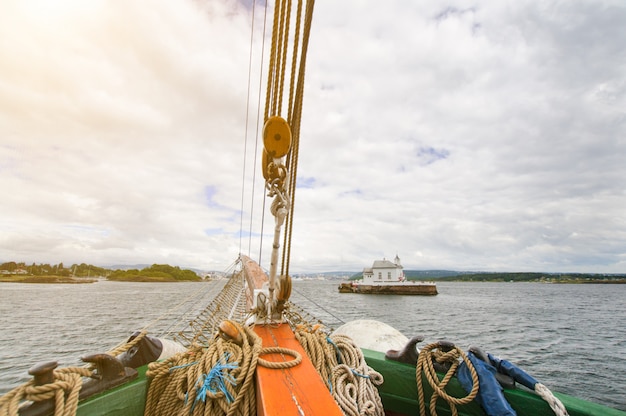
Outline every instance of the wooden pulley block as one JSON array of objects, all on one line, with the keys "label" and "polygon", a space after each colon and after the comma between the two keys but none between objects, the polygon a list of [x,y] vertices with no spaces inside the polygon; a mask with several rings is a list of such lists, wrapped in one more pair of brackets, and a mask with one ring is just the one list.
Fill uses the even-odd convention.
[{"label": "wooden pulley block", "polygon": [[277,301],[285,301],[289,299],[291,293],[292,287],[292,283],[291,279],[289,275],[280,275],[280,285],[279,290],[277,296]]},{"label": "wooden pulley block", "polygon": [[310,332],[313,333],[314,333],[319,330],[323,329],[323,325],[322,325],[318,323],[313,325]]},{"label": "wooden pulley block", "polygon": [[292,140],[292,134],[288,122],[280,116],[271,116],[265,123],[263,130],[263,138],[265,150],[270,157],[275,159],[284,157],[289,152]]},{"label": "wooden pulley block", "polygon": [[243,341],[242,335],[236,325],[232,321],[226,320],[219,323],[219,335],[222,339],[235,342],[238,345],[242,345]]},{"label": "wooden pulley block", "polygon": [[270,176],[270,164],[273,164],[272,160],[267,153],[267,152],[264,147],[262,155],[262,170],[263,176],[266,181],[269,180]]}]

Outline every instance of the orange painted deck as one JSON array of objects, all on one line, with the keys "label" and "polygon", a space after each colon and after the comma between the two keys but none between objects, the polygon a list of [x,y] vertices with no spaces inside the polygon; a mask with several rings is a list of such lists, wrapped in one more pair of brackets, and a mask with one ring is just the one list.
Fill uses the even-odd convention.
[{"label": "orange painted deck", "polygon": [[[282,416],[303,415],[342,416],[343,414],[295,336],[288,324],[282,324],[278,326],[255,326],[254,330],[263,339],[263,347],[273,347],[278,346],[298,351],[302,356],[302,361],[299,365],[286,369],[270,369],[257,365],[256,389],[257,393],[257,415],[271,416],[278,415]],[[292,360],[292,356],[277,354],[266,354],[261,357],[268,361],[278,362]]]}]

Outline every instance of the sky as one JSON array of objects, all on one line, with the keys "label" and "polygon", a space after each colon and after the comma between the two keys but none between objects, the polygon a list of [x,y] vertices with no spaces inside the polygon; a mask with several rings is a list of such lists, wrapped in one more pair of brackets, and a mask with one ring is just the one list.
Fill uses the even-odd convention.
[{"label": "sky", "polygon": [[[400,257],[405,269],[438,270],[626,273],[626,4],[621,0],[390,1],[316,0],[307,62],[290,267],[292,272],[360,271],[377,259]],[[263,44],[263,7],[251,8],[251,1],[149,0],[0,0],[0,262],[91,264],[101,266],[163,263],[207,270],[225,270],[242,251],[269,267],[273,221],[264,213],[260,161],[258,106],[265,98],[265,74],[260,71],[269,47]]]}]

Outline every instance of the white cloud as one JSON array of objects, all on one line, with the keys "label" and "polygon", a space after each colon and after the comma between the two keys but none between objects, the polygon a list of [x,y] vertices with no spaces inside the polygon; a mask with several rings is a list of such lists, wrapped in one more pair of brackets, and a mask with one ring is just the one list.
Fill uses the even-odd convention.
[{"label": "white cloud", "polygon": [[[296,202],[291,270],[358,270],[377,258],[400,255],[405,267],[492,270],[626,272],[625,176],[626,60],[623,56],[626,7],[617,1],[565,3],[528,1],[427,3],[408,5],[317,1],[308,60],[299,167],[300,182]],[[0,261],[122,263],[163,263],[210,269],[227,267],[241,249],[258,252],[262,188],[257,172],[253,214],[247,197],[252,189],[254,142],[247,143],[246,172],[242,172],[244,136],[255,139],[258,88],[264,98],[265,81],[258,81],[260,38],[255,37],[249,110],[246,106],[251,9],[235,1],[217,2],[55,2],[5,0],[0,23],[0,188],[5,192],[0,205]],[[267,221],[262,234],[271,235],[272,223]],[[264,240],[265,262],[272,239]],[[256,31],[260,31],[262,14],[256,13]],[[242,181],[245,195],[242,216]]]}]

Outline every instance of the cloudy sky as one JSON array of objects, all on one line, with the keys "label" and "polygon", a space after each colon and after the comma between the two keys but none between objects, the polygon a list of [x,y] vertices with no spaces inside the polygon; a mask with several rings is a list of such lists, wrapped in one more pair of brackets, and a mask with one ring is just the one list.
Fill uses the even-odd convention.
[{"label": "cloudy sky", "polygon": [[[308,56],[291,271],[360,270],[376,259],[400,256],[405,268],[505,271],[590,272],[626,273],[626,4],[622,0],[540,1],[536,0],[414,1],[317,0]],[[257,8],[251,52],[251,1],[163,0],[0,0],[0,262],[121,264],[164,263],[207,270],[224,270],[242,251],[269,264],[271,220],[261,230],[262,192],[259,166],[254,168],[259,86],[263,13]]]}]

